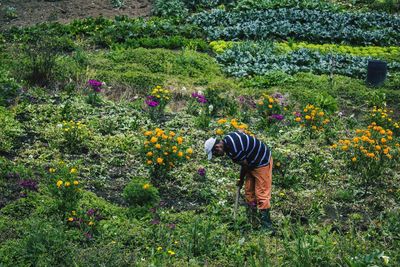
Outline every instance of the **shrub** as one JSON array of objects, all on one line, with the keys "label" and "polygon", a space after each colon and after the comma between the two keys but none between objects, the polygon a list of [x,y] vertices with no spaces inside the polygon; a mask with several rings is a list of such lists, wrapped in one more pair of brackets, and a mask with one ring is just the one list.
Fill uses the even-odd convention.
[{"label": "shrub", "polygon": [[188,14],[188,9],[187,9],[183,0],[156,0],[154,3],[153,10],[154,14],[163,17],[170,17],[185,18]]},{"label": "shrub", "polygon": [[57,128],[62,137],[62,141],[61,148],[66,151],[76,154],[81,152],[88,147],[86,143],[90,136],[90,132],[85,124],[80,121],[76,122],[72,120],[68,121],[64,121],[60,124],[57,125]]},{"label": "shrub", "polygon": [[53,195],[54,196],[58,206],[58,208],[63,214],[67,212],[71,212],[77,209],[78,202],[81,198],[81,184],[78,179],[78,172],[76,168],[67,166],[64,162],[60,162],[56,168],[49,168],[50,178],[50,190]]},{"label": "shrub", "polygon": [[157,127],[155,130],[145,132],[146,141],[144,142],[143,153],[146,158],[146,165],[149,169],[154,180],[165,178],[168,174],[168,172],[181,163],[191,158],[193,151],[191,148],[186,148],[183,137],[177,136],[175,132],[171,131],[165,131]]},{"label": "shrub", "polygon": [[139,206],[142,207],[151,207],[159,202],[159,196],[158,189],[144,179],[140,178],[136,178],[128,183],[123,192],[123,196],[125,200],[130,206],[135,207]]},{"label": "shrub", "polygon": [[308,133],[310,138],[314,138],[318,137],[320,132],[323,132],[329,123],[330,121],[325,112],[318,107],[315,106],[311,104],[309,104],[300,112],[295,112],[295,122],[300,123],[300,125],[306,129]]},{"label": "shrub", "polygon": [[19,122],[15,119],[13,114],[5,108],[0,106],[0,126],[1,124],[0,133],[0,153],[2,152],[6,152],[6,153],[10,152],[14,148],[16,139],[20,136],[22,135],[23,131],[21,126]]}]

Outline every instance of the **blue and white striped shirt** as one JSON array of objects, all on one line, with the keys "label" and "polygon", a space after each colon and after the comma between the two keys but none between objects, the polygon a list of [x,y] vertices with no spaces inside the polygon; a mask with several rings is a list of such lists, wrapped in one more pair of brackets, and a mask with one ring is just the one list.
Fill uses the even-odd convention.
[{"label": "blue and white striped shirt", "polygon": [[241,132],[232,132],[225,136],[223,140],[225,144],[225,149],[228,156],[235,162],[241,162],[239,161],[247,160],[249,167],[260,167],[268,165],[270,160],[271,154],[271,150],[263,143],[259,140],[254,137]]}]

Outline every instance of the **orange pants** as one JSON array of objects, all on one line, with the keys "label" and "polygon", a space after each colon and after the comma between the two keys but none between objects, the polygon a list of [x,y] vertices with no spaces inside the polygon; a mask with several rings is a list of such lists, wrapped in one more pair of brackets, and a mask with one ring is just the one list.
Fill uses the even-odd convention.
[{"label": "orange pants", "polygon": [[273,161],[271,156],[269,165],[257,168],[247,172],[246,174],[245,187],[245,195],[248,205],[253,206],[257,205],[258,209],[266,209],[270,208],[271,193],[272,183],[272,171]]}]

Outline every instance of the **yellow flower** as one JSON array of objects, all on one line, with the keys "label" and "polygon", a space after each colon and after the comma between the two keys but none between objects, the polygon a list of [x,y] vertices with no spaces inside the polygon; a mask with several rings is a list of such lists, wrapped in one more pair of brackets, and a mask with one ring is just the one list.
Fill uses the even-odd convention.
[{"label": "yellow flower", "polygon": [[75,180],[73,183],[75,186],[79,184],[79,182]]},{"label": "yellow flower", "polygon": [[160,150],[161,146],[160,144],[156,144],[155,146],[158,150],[159,148]]},{"label": "yellow flower", "polygon": [[157,246],[157,251],[161,251],[162,249],[162,247],[160,245],[158,248]]},{"label": "yellow flower", "polygon": [[280,191],[279,196],[284,197],[285,195],[285,193],[281,192]]},{"label": "yellow flower", "polygon": [[356,156],[355,158],[354,156],[351,160],[353,161],[351,162],[356,162],[357,160]]},{"label": "yellow flower", "polygon": [[77,169],[75,168],[71,168],[70,173],[73,174],[77,173]]},{"label": "yellow flower", "polygon": [[330,147],[334,149],[337,148],[337,144],[334,144]]},{"label": "yellow flower", "polygon": [[323,113],[322,111],[317,114],[322,117],[323,116],[325,115],[324,112]]},{"label": "yellow flower", "polygon": [[216,122],[219,124],[224,124],[228,121],[225,119],[220,119]]},{"label": "yellow flower", "polygon": [[153,162],[150,160],[149,159],[146,163],[148,164],[146,165],[151,165]]},{"label": "yellow flower", "polygon": [[178,156],[181,157],[183,156],[183,152],[179,151],[181,152],[178,152]]},{"label": "yellow flower", "polygon": [[275,165],[278,167],[280,167],[281,163],[279,162],[278,161]]},{"label": "yellow flower", "polygon": [[376,147],[375,145],[375,150],[378,151],[382,150],[381,149],[381,146],[377,145]]},{"label": "yellow flower", "polygon": [[146,183],[145,183],[142,188],[145,190],[149,189],[150,188],[150,184]]},{"label": "yellow flower", "polygon": [[63,181],[59,180],[58,180],[56,184],[59,189],[62,185],[63,183]]},{"label": "yellow flower", "polygon": [[52,173],[53,173],[57,170],[54,168],[49,168],[49,172]]},{"label": "yellow flower", "polygon": [[150,140],[151,143],[156,143],[158,140],[158,138],[156,137],[152,137]]},{"label": "yellow flower", "polygon": [[347,151],[348,150],[348,146],[345,145],[344,147],[343,145],[341,149],[344,151]]},{"label": "yellow flower", "polygon": [[157,158],[157,162],[158,164],[162,164],[164,160],[162,159],[164,158]]},{"label": "yellow flower", "polygon": [[178,144],[182,144],[183,140],[183,138],[182,137],[178,137],[177,140]]},{"label": "yellow flower", "polygon": [[300,117],[296,117],[295,120],[296,122],[300,122],[301,120],[301,118]]},{"label": "yellow flower", "polygon": [[381,131],[380,129],[380,134],[382,134],[382,135],[386,133],[386,132],[383,128]]},{"label": "yellow flower", "polygon": [[65,187],[69,187],[71,185],[70,182],[66,182],[65,185]]},{"label": "yellow flower", "polygon": [[191,158],[188,156],[186,156],[186,159],[189,160]]},{"label": "yellow flower", "polygon": [[313,130],[316,130],[317,128],[314,124],[312,127]]},{"label": "yellow flower", "polygon": [[269,98],[268,100],[270,104],[271,102],[271,104],[275,102],[273,98]]},{"label": "yellow flower", "polygon": [[224,133],[225,132],[221,129],[217,129],[216,132],[217,135],[223,135]]},{"label": "yellow flower", "polygon": [[168,139],[168,136],[164,134],[162,136],[163,141],[164,140]]},{"label": "yellow flower", "polygon": [[381,138],[381,143],[384,144],[388,141],[384,138]]},{"label": "yellow flower", "polygon": [[170,130],[169,134],[172,138],[173,137],[176,135],[175,132],[171,131]]},{"label": "yellow flower", "polygon": [[70,217],[68,219],[69,223],[70,222],[74,221],[74,218]]},{"label": "yellow flower", "polygon": [[193,149],[191,148],[189,148],[185,151],[189,154],[192,154],[193,153]]},{"label": "yellow flower", "polygon": [[175,252],[171,250],[168,250],[168,254],[171,256],[175,255]]},{"label": "yellow flower", "polygon": [[259,101],[258,104],[259,105],[263,105],[265,103],[263,101]]},{"label": "yellow flower", "polygon": [[312,118],[308,115],[306,115],[305,118],[306,120],[310,120]]},{"label": "yellow flower", "polygon": [[151,131],[146,131],[144,134],[144,136],[149,136],[153,134],[153,132]]},{"label": "yellow flower", "polygon": [[90,226],[94,225],[94,223],[95,222],[91,221],[87,224]]},{"label": "yellow flower", "polygon": [[268,105],[268,108],[272,109],[273,106],[272,105]]},{"label": "yellow flower", "polygon": [[146,156],[149,157],[153,156],[153,154],[150,150],[150,152],[147,152]]}]

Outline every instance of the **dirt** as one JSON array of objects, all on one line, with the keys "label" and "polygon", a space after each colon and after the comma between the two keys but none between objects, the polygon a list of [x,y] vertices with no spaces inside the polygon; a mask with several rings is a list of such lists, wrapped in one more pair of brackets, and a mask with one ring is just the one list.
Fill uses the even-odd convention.
[{"label": "dirt", "polygon": [[[75,19],[79,19],[89,17],[97,17],[101,16],[109,18],[120,15],[126,15],[130,17],[146,17],[150,15],[151,11],[151,0],[0,0],[0,29],[10,28],[12,26],[28,26],[45,22],[56,22],[66,23]],[[120,8],[112,6],[116,2],[124,2],[124,5]]]}]

